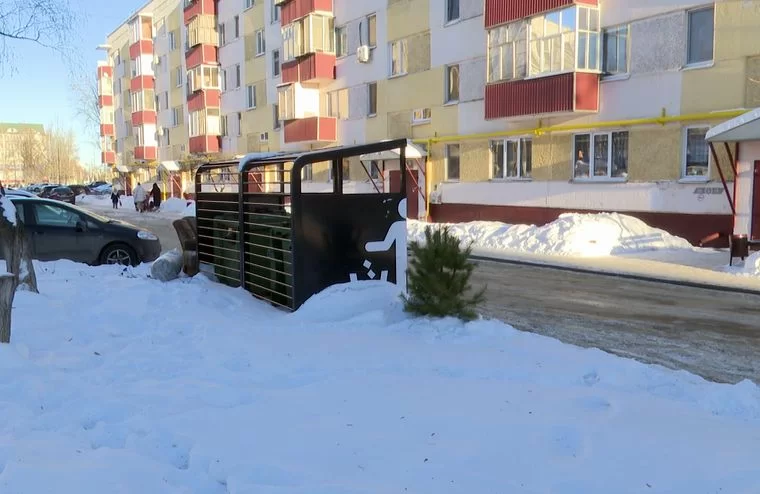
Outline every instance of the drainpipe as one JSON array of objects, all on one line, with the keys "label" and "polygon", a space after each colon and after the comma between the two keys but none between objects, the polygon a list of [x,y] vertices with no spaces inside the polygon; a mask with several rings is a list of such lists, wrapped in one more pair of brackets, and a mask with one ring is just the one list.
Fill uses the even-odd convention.
[{"label": "drainpipe", "polygon": [[431,187],[433,176],[431,157],[433,142],[433,138],[428,138],[427,143],[427,149],[425,165],[425,198],[426,218],[426,222],[431,222],[430,205],[430,201]]}]

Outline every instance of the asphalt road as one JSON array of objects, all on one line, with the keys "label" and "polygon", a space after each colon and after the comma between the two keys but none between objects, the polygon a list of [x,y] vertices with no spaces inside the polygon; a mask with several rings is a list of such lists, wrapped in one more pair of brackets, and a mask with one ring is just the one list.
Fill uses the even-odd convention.
[{"label": "asphalt road", "polygon": [[[760,295],[737,294],[716,290],[574,272],[544,267],[479,261],[472,281],[475,286],[487,285],[487,301],[482,308],[484,315],[502,320],[519,329],[549,336],[574,345],[599,348],[611,353],[676,369],[683,369],[715,381],[735,383],[747,378],[760,384]],[[135,212],[120,210],[116,212],[98,209],[99,213],[113,216],[147,228],[159,235],[164,251],[180,246],[170,221],[177,217],[151,213],[136,216]]]}]

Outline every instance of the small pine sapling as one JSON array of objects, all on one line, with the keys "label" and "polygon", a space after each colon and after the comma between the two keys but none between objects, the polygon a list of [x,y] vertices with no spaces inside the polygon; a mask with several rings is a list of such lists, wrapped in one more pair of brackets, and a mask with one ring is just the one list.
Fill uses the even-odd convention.
[{"label": "small pine sapling", "polygon": [[477,319],[476,307],[485,301],[485,287],[475,292],[469,282],[476,264],[469,259],[471,252],[471,245],[463,247],[458,238],[451,234],[448,227],[437,229],[428,226],[425,231],[425,243],[414,241],[409,244],[411,255],[407,279],[408,295],[403,295],[405,311],[417,315],[437,317],[453,316],[466,321]]}]

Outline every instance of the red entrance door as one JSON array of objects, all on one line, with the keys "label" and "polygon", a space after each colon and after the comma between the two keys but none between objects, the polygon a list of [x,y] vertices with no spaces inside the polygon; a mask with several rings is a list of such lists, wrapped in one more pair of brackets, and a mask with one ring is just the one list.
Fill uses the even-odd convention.
[{"label": "red entrance door", "polygon": [[[418,170],[407,170],[406,188],[407,206],[407,218],[417,220],[419,213],[419,174]],[[390,191],[396,192],[400,190],[400,170],[389,171],[389,183]]]},{"label": "red entrance door", "polygon": [[751,225],[751,234],[750,236],[752,240],[760,240],[760,160],[754,161],[752,194]]}]

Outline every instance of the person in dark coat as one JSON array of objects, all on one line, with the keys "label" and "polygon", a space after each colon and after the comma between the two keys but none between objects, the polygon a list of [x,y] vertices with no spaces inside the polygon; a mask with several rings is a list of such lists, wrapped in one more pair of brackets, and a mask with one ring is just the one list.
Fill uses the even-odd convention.
[{"label": "person in dark coat", "polygon": [[111,197],[113,208],[114,209],[118,209],[119,197],[118,192],[116,189],[112,189]]},{"label": "person in dark coat", "polygon": [[151,193],[153,200],[153,208],[154,210],[158,210],[161,204],[161,191],[157,183],[154,183],[152,188]]}]

